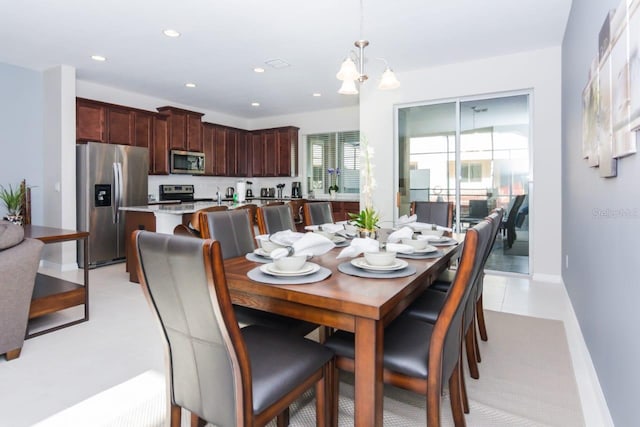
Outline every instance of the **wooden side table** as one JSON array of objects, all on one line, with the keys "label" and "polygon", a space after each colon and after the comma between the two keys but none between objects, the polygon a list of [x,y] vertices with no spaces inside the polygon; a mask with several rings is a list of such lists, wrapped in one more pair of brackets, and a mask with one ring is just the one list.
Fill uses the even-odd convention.
[{"label": "wooden side table", "polygon": [[69,241],[82,241],[84,246],[84,284],[79,284],[39,273],[37,275],[29,313],[30,320],[75,306],[84,305],[84,316],[80,319],[75,320],[30,334],[27,328],[26,337],[27,339],[70,326],[89,320],[89,286],[88,263],[88,244],[89,232],[61,229],[50,227],[30,225],[24,225],[25,237],[39,240],[46,244],[58,243]]}]

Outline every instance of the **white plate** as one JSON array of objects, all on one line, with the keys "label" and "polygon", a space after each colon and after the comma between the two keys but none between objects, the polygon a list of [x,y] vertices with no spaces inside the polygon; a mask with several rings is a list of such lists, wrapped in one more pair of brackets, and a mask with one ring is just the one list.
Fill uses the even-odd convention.
[{"label": "white plate", "polygon": [[310,262],[306,262],[300,270],[296,271],[284,271],[280,270],[272,263],[264,264],[260,266],[260,269],[263,273],[275,276],[287,277],[296,276],[302,276],[312,274],[320,270],[320,265]]},{"label": "white plate", "polygon": [[435,246],[427,245],[425,248],[417,250],[415,250],[411,253],[416,254],[423,254],[435,252],[438,250]]},{"label": "white plate", "polygon": [[270,253],[266,251],[262,248],[258,248],[253,251],[256,255],[266,258],[271,259],[271,257]]},{"label": "white plate", "polygon": [[428,244],[425,248],[421,249],[414,249],[414,250],[410,252],[406,252],[400,251],[398,253],[410,255],[414,254],[416,255],[427,254],[432,253],[438,251],[438,248],[435,247]]},{"label": "white plate", "polygon": [[429,240],[429,243],[433,245],[448,246],[454,245],[458,243],[455,239],[448,237],[442,237],[442,238],[434,240]]},{"label": "white plate", "polygon": [[337,244],[341,243],[346,242],[346,238],[341,236],[333,236],[331,239],[332,242]]},{"label": "white plate", "polygon": [[392,265],[386,266],[377,266],[371,265],[367,263],[365,257],[362,257],[351,260],[351,264],[356,267],[367,270],[380,272],[389,271],[394,271],[402,269],[408,266],[408,262],[401,259],[396,259]]}]

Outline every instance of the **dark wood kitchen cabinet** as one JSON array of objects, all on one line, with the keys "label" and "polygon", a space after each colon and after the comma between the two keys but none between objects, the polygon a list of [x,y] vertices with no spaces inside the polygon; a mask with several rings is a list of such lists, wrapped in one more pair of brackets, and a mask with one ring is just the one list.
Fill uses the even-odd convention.
[{"label": "dark wood kitchen cabinet", "polygon": [[264,154],[265,152],[262,132],[258,131],[248,132],[248,142],[250,153],[250,175],[256,177],[260,177],[264,176],[264,161],[265,163]]},{"label": "dark wood kitchen cabinet", "polygon": [[105,104],[86,99],[77,98],[76,105],[76,140],[79,142],[85,142],[89,141],[98,142],[107,142],[106,121],[107,108]]},{"label": "dark wood kitchen cabinet", "polygon": [[107,139],[109,143],[113,144],[130,145],[134,145],[135,123],[135,114],[134,110],[125,107],[109,106],[107,112],[108,125],[107,126],[108,135]]},{"label": "dark wood kitchen cabinet", "polygon": [[167,117],[158,114],[153,115],[153,144],[149,147],[150,149],[149,153],[150,157],[149,161],[150,167],[150,174],[155,175],[166,175],[170,173],[169,164],[168,128]]},{"label": "dark wood kitchen cabinet", "polygon": [[215,147],[214,164],[214,175],[219,176],[227,176],[227,138],[228,130],[225,126],[216,125],[214,128],[215,137],[214,142]]},{"label": "dark wood kitchen cabinet", "polygon": [[157,108],[158,112],[167,117],[169,141],[169,148],[177,150],[192,151],[203,152],[202,127],[202,113],[185,110],[169,106],[166,106]]},{"label": "dark wood kitchen cabinet", "polygon": [[204,122],[203,125],[203,152],[205,156],[205,175],[210,176],[215,175],[215,125]]},{"label": "dark wood kitchen cabinet", "polygon": [[228,127],[226,134],[226,175],[228,176],[247,177],[249,173],[248,162],[248,154],[247,131]]},{"label": "dark wood kitchen cabinet", "polygon": [[263,170],[264,172],[262,176],[269,177],[277,176],[277,151],[276,144],[277,134],[275,130],[271,129],[269,130],[262,131],[264,148],[264,161]]},{"label": "dark wood kitchen cabinet", "polygon": [[134,145],[140,147],[152,148],[153,142],[153,120],[154,114],[149,112],[139,111],[135,111],[134,116]]},{"label": "dark wood kitchen cabinet", "polygon": [[277,151],[277,167],[276,176],[287,176],[289,177],[298,175],[298,163],[297,159],[298,137],[298,133],[299,129],[296,127],[277,128],[276,153]]}]

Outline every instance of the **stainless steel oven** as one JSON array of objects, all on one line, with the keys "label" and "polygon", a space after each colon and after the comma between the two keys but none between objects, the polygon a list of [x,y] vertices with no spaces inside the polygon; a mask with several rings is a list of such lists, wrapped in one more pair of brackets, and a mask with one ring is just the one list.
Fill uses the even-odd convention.
[{"label": "stainless steel oven", "polygon": [[177,150],[171,150],[171,168],[170,172],[173,174],[183,174],[200,175],[205,173],[205,157],[203,153]]}]

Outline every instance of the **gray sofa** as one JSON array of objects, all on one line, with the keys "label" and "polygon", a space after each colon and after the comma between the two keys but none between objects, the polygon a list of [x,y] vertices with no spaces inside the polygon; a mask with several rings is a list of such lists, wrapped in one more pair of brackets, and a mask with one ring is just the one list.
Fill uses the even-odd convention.
[{"label": "gray sofa", "polygon": [[5,354],[7,361],[19,357],[23,345],[27,327],[29,309],[43,245],[41,241],[33,239],[25,239],[23,228],[6,221],[0,221],[0,355]]}]

